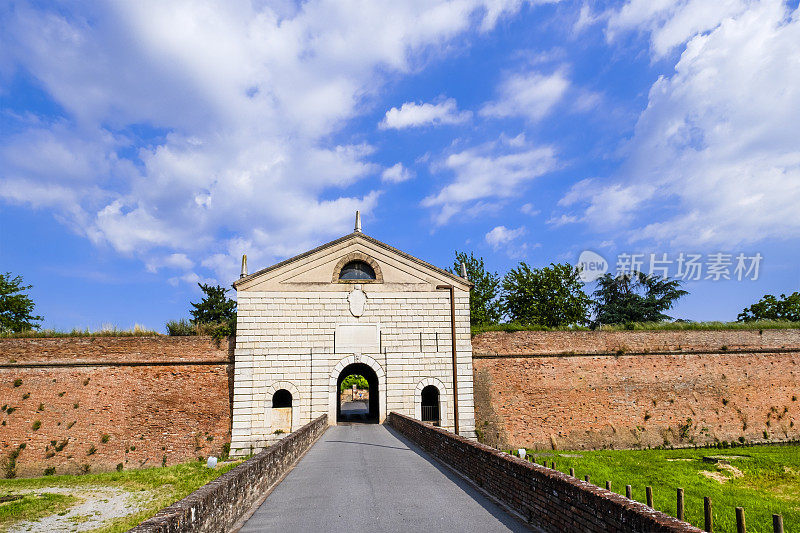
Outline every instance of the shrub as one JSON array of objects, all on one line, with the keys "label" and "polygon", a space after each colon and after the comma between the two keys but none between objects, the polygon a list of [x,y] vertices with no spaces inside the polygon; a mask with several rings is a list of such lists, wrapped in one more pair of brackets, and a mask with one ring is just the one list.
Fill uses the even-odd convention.
[{"label": "shrub", "polygon": [[87,377],[83,382],[83,385],[86,386],[89,384],[90,380],[91,379]]},{"label": "shrub", "polygon": [[87,456],[90,456],[96,453],[97,449],[93,444],[88,450],[87,452]]},{"label": "shrub", "polygon": [[137,450],[136,449],[136,447],[137,446],[134,445],[130,446],[130,450],[133,451]]},{"label": "shrub", "polygon": [[32,425],[32,429],[33,431],[37,431],[41,426],[41,421],[39,420],[35,420]]},{"label": "shrub", "polygon": [[22,399],[25,400],[29,398],[30,397],[30,393],[28,391],[27,393],[23,394]]},{"label": "shrub", "polygon": [[90,469],[90,465],[88,464],[81,464],[79,468],[79,474],[88,474],[88,473]]},{"label": "shrub", "polygon": [[78,404],[77,402],[73,404],[73,408],[76,409],[80,408],[79,407],[79,402]]},{"label": "shrub", "polygon": [[62,451],[69,441],[67,438],[56,444],[54,446],[55,451],[58,452]]},{"label": "shrub", "polygon": [[193,324],[186,319],[181,319],[177,321],[171,320],[166,323],[166,328],[169,336],[190,336],[198,334],[197,329],[194,324]]},{"label": "shrub", "polygon": [[123,463],[118,463],[116,466],[116,471],[118,472],[122,472],[124,467]]},{"label": "shrub", "polygon": [[13,407],[9,407],[8,409],[7,407],[6,413],[10,415],[11,414],[17,409]]},{"label": "shrub", "polygon": [[17,378],[17,379],[14,380],[13,385],[16,389],[16,387],[20,387],[23,383],[22,379]]},{"label": "shrub", "polygon": [[59,397],[63,397],[66,393],[66,391],[63,391],[58,394]]},{"label": "shrub", "polygon": [[102,443],[106,443],[109,441],[110,437],[108,434],[103,434],[101,437],[101,441]]},{"label": "shrub", "polygon": [[49,467],[47,467],[44,471],[44,475],[46,476],[50,476],[55,474],[56,470],[57,469],[53,466]]},{"label": "shrub", "polygon": [[45,407],[46,406],[42,403],[40,403],[38,409],[38,411],[44,411]]},{"label": "shrub", "polygon": [[162,460],[162,467],[166,467],[167,465],[167,459],[166,455],[163,455]]},{"label": "shrub", "polygon": [[229,458],[230,450],[230,443],[224,443],[222,447],[222,451],[220,459],[224,461],[228,459]]},{"label": "shrub", "polygon": [[70,429],[75,425],[76,421],[74,421],[70,422],[67,426],[67,429]]}]

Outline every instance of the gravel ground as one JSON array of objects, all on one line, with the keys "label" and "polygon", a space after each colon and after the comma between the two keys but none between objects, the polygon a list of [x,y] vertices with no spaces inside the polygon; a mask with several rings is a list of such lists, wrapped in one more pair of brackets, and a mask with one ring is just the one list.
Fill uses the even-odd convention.
[{"label": "gravel ground", "polygon": [[19,494],[28,493],[48,493],[63,494],[75,496],[81,501],[62,515],[56,514],[44,517],[36,521],[29,521],[19,522],[9,527],[8,533],[21,533],[46,531],[51,532],[76,532],[87,531],[101,527],[108,521],[135,513],[142,509],[143,502],[149,499],[152,495],[150,491],[129,492],[118,488],[103,486],[81,487],[62,487],[55,486],[26,490],[14,491]]}]

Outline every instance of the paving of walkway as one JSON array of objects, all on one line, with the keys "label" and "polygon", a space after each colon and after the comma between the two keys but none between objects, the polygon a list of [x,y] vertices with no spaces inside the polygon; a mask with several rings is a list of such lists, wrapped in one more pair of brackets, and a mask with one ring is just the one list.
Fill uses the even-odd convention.
[{"label": "paving of walkway", "polygon": [[465,532],[527,531],[524,525],[487,499],[460,478],[441,466],[392,430],[377,424],[351,424],[331,427],[269,496],[244,525],[240,532],[272,531],[293,532],[327,531],[358,532],[458,531]]}]

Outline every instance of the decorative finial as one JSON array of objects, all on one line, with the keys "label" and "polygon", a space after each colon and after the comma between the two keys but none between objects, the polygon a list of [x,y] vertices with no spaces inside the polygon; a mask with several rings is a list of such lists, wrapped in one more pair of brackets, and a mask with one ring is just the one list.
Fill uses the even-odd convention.
[{"label": "decorative finial", "polygon": [[466,280],[468,279],[467,277],[467,273],[466,266],[464,262],[461,262],[461,277]]},{"label": "decorative finial", "polygon": [[360,211],[356,210],[355,226],[354,231],[360,233],[361,231],[361,222]]},{"label": "decorative finial", "polygon": [[246,277],[248,275],[247,260],[247,255],[243,254],[242,258],[241,271],[240,278]]}]

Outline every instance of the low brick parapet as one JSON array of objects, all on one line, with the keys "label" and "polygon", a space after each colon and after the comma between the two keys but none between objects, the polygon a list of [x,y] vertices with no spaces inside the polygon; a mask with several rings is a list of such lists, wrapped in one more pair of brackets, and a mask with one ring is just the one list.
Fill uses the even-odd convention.
[{"label": "low brick parapet", "polygon": [[479,444],[444,430],[424,424],[411,418],[392,412],[388,418],[388,424],[424,450],[480,488],[534,527],[553,532],[606,532],[610,531],[645,532],[700,533],[698,528],[610,491],[600,488],[557,471],[525,461],[485,445]]},{"label": "low brick parapet", "polygon": [[245,462],[195,491],[185,498],[162,510],[130,531],[136,533],[218,532],[227,531],[261,499],[272,486],[279,482],[292,465],[312,446],[328,427],[327,415],[322,415]]}]

